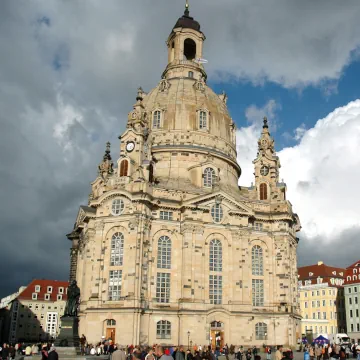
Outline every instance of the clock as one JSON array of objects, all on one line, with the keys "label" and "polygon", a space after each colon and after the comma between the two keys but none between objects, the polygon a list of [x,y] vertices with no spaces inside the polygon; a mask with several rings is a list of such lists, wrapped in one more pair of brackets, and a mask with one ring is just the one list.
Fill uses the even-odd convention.
[{"label": "clock", "polygon": [[260,174],[263,176],[264,176],[268,175],[269,171],[269,167],[265,166],[262,166],[260,170]]},{"label": "clock", "polygon": [[127,152],[131,152],[133,151],[135,147],[135,143],[131,141],[132,142],[128,142],[126,145],[126,148]]}]

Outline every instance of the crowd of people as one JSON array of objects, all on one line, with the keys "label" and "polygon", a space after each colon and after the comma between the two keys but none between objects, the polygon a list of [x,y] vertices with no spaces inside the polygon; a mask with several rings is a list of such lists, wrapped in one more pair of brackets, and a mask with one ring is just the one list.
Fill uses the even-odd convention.
[{"label": "crowd of people", "polygon": [[0,347],[0,354],[1,360],[13,360],[17,357],[15,355],[28,357],[37,355],[41,355],[42,360],[58,360],[58,355],[54,346],[50,344],[32,344],[18,343],[14,345],[4,343],[2,347]]},{"label": "crowd of people", "polygon": [[325,344],[321,345],[315,344],[305,346],[304,351],[308,353],[309,360],[315,360],[344,359],[354,358],[360,360],[360,346],[356,343],[351,344],[343,346],[336,344]]}]

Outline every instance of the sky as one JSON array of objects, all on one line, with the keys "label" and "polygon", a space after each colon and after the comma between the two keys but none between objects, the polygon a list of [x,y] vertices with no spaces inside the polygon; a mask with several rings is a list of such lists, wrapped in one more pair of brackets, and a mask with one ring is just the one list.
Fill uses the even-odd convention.
[{"label": "sky", "polygon": [[[70,242],[64,236],[72,230],[79,205],[86,205],[91,182],[97,177],[97,166],[103,156],[106,140],[112,142],[112,156],[115,161],[119,155],[119,135],[124,130],[128,114],[135,102],[137,88],[141,85],[146,92],[156,86],[167,63],[166,39],[184,8],[183,0],[146,0],[136,1],[114,0],[2,0],[0,6],[0,196],[2,208],[0,220],[1,251],[0,272],[0,297],[12,293],[35,278],[68,279]],[[190,12],[200,23],[206,38],[204,53],[209,86],[219,93],[225,90],[229,97],[228,108],[237,126],[238,161],[242,168],[241,185],[249,186],[253,179],[252,161],[256,155],[257,139],[260,134],[262,117],[267,115],[281,163],[280,177],[287,183],[287,197],[300,217],[302,225],[298,250],[298,265],[312,264],[320,260],[332,266],[346,266],[360,259],[360,194],[357,190],[360,173],[360,35],[360,4],[358,0],[337,1],[333,0],[261,0],[254,2],[242,0],[190,0]]]}]

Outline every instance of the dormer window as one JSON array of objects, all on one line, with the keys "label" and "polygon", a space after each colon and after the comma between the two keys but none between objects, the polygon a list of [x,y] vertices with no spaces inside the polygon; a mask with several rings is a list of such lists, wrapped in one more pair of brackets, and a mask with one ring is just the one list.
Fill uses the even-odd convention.
[{"label": "dormer window", "polygon": [[64,288],[63,287],[59,287],[58,292],[60,293],[58,294],[63,294],[64,292]]},{"label": "dormer window", "polygon": [[35,285],[35,292],[40,292],[41,287],[39,286],[41,285]]},{"label": "dormer window", "polygon": [[62,295],[60,294],[57,295],[57,300],[60,301],[62,300]]},{"label": "dormer window", "polygon": [[52,286],[48,286],[47,289],[47,293],[51,294],[53,289]]},{"label": "dormer window", "polygon": [[157,110],[153,112],[153,118],[152,125],[153,129],[159,129],[161,126],[161,111],[159,110]]},{"label": "dormer window", "polygon": [[49,299],[50,301],[50,294],[45,294],[44,297],[44,299],[48,301]]},{"label": "dormer window", "polygon": [[202,130],[207,129],[208,127],[208,113],[205,111],[201,110],[200,112],[199,110],[199,129]]},{"label": "dormer window", "polygon": [[32,300],[37,300],[38,294],[36,293],[32,293]]}]

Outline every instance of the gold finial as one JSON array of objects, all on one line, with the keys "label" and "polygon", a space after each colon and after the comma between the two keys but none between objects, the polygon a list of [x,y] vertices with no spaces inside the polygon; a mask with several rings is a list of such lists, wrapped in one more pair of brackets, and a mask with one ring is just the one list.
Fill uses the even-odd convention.
[{"label": "gold finial", "polygon": [[185,7],[188,8],[189,8],[189,5],[188,0],[186,0],[186,2]]},{"label": "gold finial", "polygon": [[186,0],[185,9],[184,14],[185,16],[189,16],[189,5],[188,0]]}]

